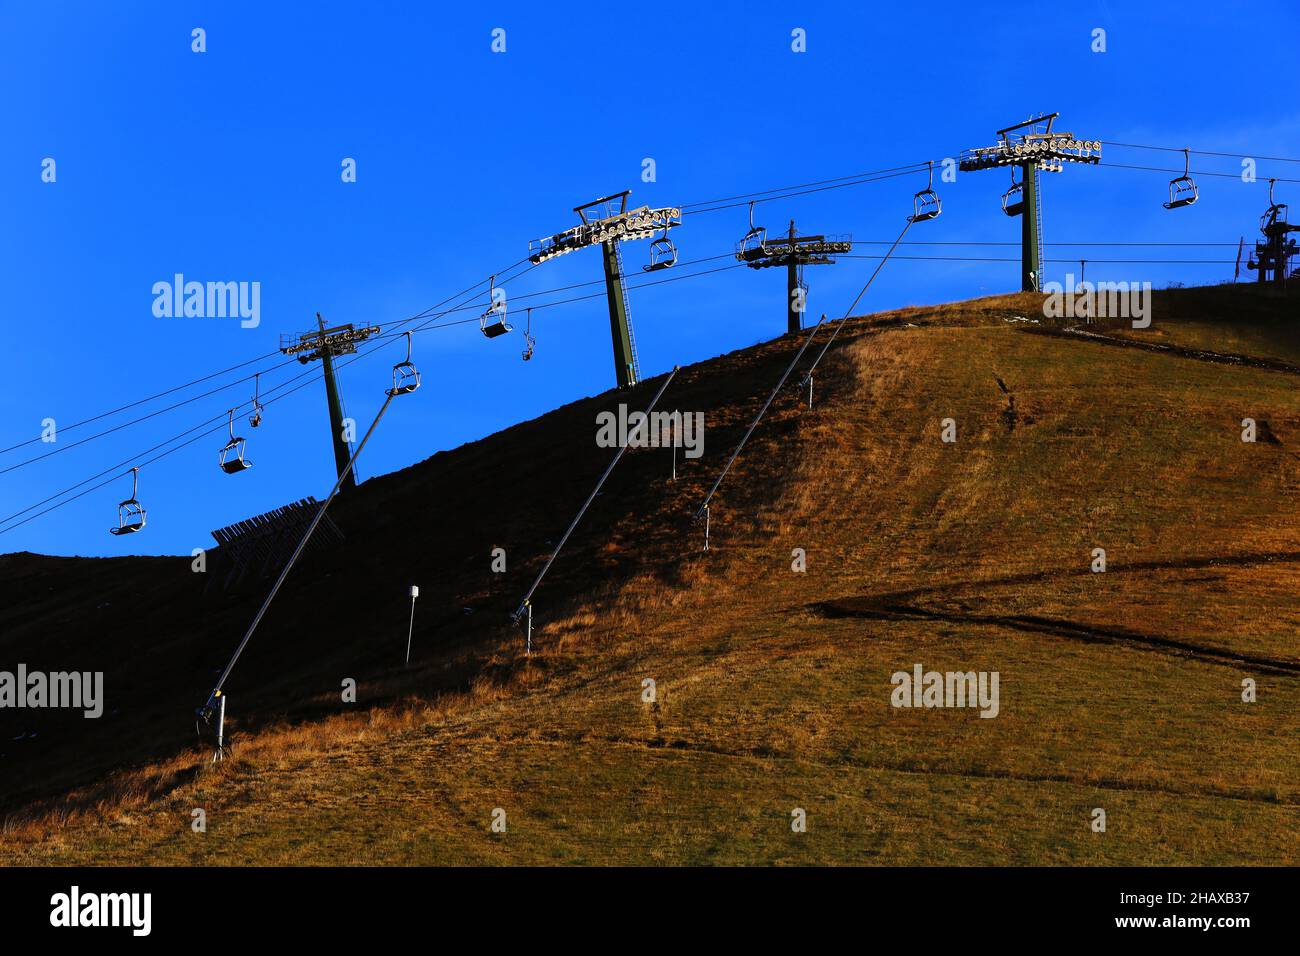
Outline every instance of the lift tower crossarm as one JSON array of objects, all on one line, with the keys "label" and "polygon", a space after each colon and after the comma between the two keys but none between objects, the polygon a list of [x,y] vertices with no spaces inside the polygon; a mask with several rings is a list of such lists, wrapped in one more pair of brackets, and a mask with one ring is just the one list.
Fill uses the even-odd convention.
[{"label": "lift tower crossarm", "polygon": [[[626,193],[600,199],[574,209],[582,220],[578,226],[531,242],[529,259],[534,265],[570,252],[611,241],[649,238],[666,227],[679,227],[681,223],[681,211],[679,207],[652,208],[646,205],[626,210]],[[588,211],[602,204],[609,204],[621,197],[622,207],[617,211],[605,216],[589,217]]]},{"label": "lift tower crossarm", "polygon": [[570,229],[530,242],[529,262],[537,264],[570,252],[597,245],[602,247],[616,379],[619,389],[637,385],[639,374],[618,243],[624,240],[647,239],[681,225],[681,210],[677,207],[652,208],[645,205],[628,210],[629,189],[574,207],[581,223]]},{"label": "lift tower crossarm", "polygon": [[800,286],[799,273],[804,265],[835,264],[834,254],[846,254],[852,251],[851,236],[797,235],[791,219],[788,234],[778,239],[766,239],[756,245],[748,244],[743,240],[737,244],[736,259],[754,269],[782,266],[787,268],[787,330],[791,333],[798,333],[802,327],[802,313],[796,306],[796,292]]}]

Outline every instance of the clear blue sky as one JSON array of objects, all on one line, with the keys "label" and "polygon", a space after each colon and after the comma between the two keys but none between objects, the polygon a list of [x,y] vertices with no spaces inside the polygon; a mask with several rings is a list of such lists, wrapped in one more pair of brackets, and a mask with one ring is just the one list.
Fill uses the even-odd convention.
[{"label": "clear blue sky", "polygon": [[[45,417],[65,425],[278,348],[280,333],[306,330],[319,309],[331,323],[385,323],[410,316],[527,254],[528,241],[571,225],[573,205],[624,188],[651,205],[690,203],[955,155],[1032,112],[1060,110],[1062,126],[1086,138],[1276,156],[1300,156],[1293,48],[1300,21],[1295,6],[1220,2],[1112,3],[941,5],[730,2],[683,4],[54,3],[7,5],[0,17],[0,253],[5,289],[0,448],[37,436]],[[212,544],[209,530],[330,487],[332,470],[322,385],[317,381],[269,408],[262,429],[243,428],[255,468],[233,478],[218,471],[215,433],[142,470],[140,495],[150,515],[145,533],[118,539],[105,533],[130,485],[126,477],[0,536],[0,550],[67,554],[182,553]],[[600,298],[535,312],[536,359],[522,363],[520,333],[487,342],[472,324],[416,336],[424,388],[386,418],[361,463],[362,477],[396,469],[613,385],[606,307]],[[1267,198],[1265,185],[1203,177],[1199,204],[1173,213],[1161,209],[1168,174],[1072,167],[1043,185],[1048,257],[1233,259],[1232,248],[1071,250],[1051,246],[1064,241],[1250,241]],[[740,269],[632,292],[632,318],[646,376],[768,338],[784,330],[784,274]],[[248,383],[0,476],[0,518],[126,460],[248,398]],[[764,203],[756,216],[773,231],[795,218],[802,232],[851,233],[856,240],[893,239],[923,178],[909,177]],[[1016,262],[896,261],[886,266],[863,311],[1016,289]],[[1006,176],[989,171],[939,185],[945,212],[909,239],[1016,242],[1019,226],[996,207]],[[195,280],[261,282],[261,323],[154,317],[152,286],[178,273]],[[267,388],[302,369],[273,360],[0,457],[4,469],[265,366]],[[688,218],[676,235],[683,261],[728,253],[746,227],[744,207]],[[340,371],[349,412],[364,428],[378,406],[398,344]],[[810,312],[842,313],[875,263],[850,259],[811,271]],[[591,249],[542,264],[509,287],[512,296],[600,279],[599,253]],[[1089,264],[1088,278],[1204,282],[1231,278],[1232,265]],[[1171,168],[1182,163],[1175,154],[1107,148],[1106,161]],[[909,247],[906,255],[1018,256],[1016,247]],[[1238,158],[1196,157],[1192,168],[1239,173]],[[1300,165],[1259,162],[1259,174],[1300,178]],[[645,242],[624,246],[630,273],[645,259]],[[500,475],[502,491],[526,504],[528,491]],[[357,160],[357,183],[340,181],[343,158]],[[192,28],[206,29],[207,52],[191,52]],[[643,158],[657,161],[657,182],[641,182]],[[791,51],[792,29],[806,30],[807,53]],[[1091,52],[1093,28],[1106,29],[1106,53]],[[1278,197],[1300,203],[1300,184],[1281,184]],[[44,158],[56,160],[57,182],[41,182]],[[506,53],[490,50],[495,27],[506,30]],[[1047,280],[1073,266],[1049,263]]]}]

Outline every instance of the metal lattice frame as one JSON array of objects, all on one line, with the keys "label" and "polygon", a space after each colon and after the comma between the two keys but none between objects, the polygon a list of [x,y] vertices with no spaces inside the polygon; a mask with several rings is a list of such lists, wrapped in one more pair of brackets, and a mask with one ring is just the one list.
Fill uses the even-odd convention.
[{"label": "metal lattice frame", "polygon": [[548,237],[531,241],[529,260],[537,264],[567,253],[606,242],[652,238],[656,232],[681,225],[681,210],[677,207],[652,208],[646,205],[627,210],[629,190],[573,208],[581,220],[580,225]]}]

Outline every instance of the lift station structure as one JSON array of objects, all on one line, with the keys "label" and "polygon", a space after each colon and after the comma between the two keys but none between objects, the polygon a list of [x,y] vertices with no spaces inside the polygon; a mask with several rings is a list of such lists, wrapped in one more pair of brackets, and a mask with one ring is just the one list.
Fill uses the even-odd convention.
[{"label": "lift station structure", "polygon": [[1269,179],[1269,207],[1261,217],[1260,230],[1265,239],[1256,241],[1254,251],[1247,265],[1249,269],[1258,271],[1258,281],[1262,283],[1272,282],[1283,286],[1288,278],[1290,259],[1300,253],[1297,247],[1297,240],[1288,237],[1289,233],[1300,232],[1300,225],[1288,223],[1288,206],[1274,201],[1274,179]]},{"label": "lift station structure", "polygon": [[[619,389],[636,385],[640,379],[639,364],[629,313],[629,302],[624,284],[623,261],[619,245],[621,241],[651,238],[662,229],[665,243],[669,228],[681,225],[681,209],[676,207],[652,208],[645,205],[628,210],[629,189],[573,208],[580,218],[580,224],[557,234],[531,242],[529,260],[537,264],[567,253],[598,244],[602,249],[616,378]],[[676,260],[673,254],[672,261],[664,260],[654,265],[659,268]]]},{"label": "lift station structure", "polygon": [[[1002,200],[1003,210],[1009,216],[1021,216],[1022,252],[1021,291],[1042,291],[1042,209],[1038,172],[1061,172],[1065,162],[1096,165],[1101,160],[1101,142],[1080,140],[1071,133],[1054,131],[1053,124],[1059,114],[1052,112],[997,131],[998,142],[992,146],[963,150],[959,158],[959,169],[966,172],[1006,167],[1011,171],[1012,181]],[[1021,181],[1015,182],[1015,168],[1020,169]]]},{"label": "lift station structure", "polygon": [[807,288],[803,280],[803,268],[808,265],[834,264],[833,254],[847,254],[852,250],[851,236],[829,237],[818,235],[801,236],[796,233],[794,221],[790,220],[788,235],[776,240],[769,240],[764,229],[753,226],[753,203],[750,207],[750,230],[737,245],[736,259],[754,269],[785,266],[787,270],[787,331],[794,334],[801,330]]},{"label": "lift station structure", "polygon": [[331,432],[337,475],[343,479],[342,491],[355,488],[355,470],[347,468],[352,457],[350,445],[344,438],[344,419],[341,395],[333,359],[339,356],[356,352],[356,344],[379,332],[379,326],[357,328],[350,323],[326,329],[323,318],[317,312],[318,329],[298,335],[286,334],[281,336],[280,352],[295,356],[302,365],[318,359],[322,362]]}]

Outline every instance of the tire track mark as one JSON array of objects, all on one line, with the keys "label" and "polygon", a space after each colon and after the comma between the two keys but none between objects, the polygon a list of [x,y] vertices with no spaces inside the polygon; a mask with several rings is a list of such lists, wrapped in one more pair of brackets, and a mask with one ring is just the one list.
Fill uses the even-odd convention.
[{"label": "tire track mark", "polygon": [[1279,360],[1263,358],[1240,353],[1220,352],[1175,345],[1127,339],[1072,327],[1061,329],[1034,327],[1017,330],[1029,334],[1076,340],[1081,339],[1101,344],[1166,354],[1199,361],[1280,372],[1285,374],[1300,375],[1300,366]]},{"label": "tire track mark", "polygon": [[859,618],[881,620],[920,620],[979,626],[1002,627],[1024,632],[1045,634],[1095,644],[1107,644],[1151,650],[1222,666],[1238,667],[1246,665],[1274,673],[1300,676],[1300,661],[1235,652],[1165,636],[1149,634],[1124,628],[1093,626],[1067,620],[1033,615],[985,615],[933,610],[914,605],[884,602],[877,599],[856,597],[819,602],[808,606],[809,610],[828,618]]},{"label": "tire track mark", "polygon": [[941,776],[984,781],[1011,781],[1027,783],[1053,783],[1084,788],[1208,799],[1224,799],[1283,807],[1300,807],[1300,798],[1285,798],[1244,790],[1164,786],[1110,778],[1088,779],[1064,774],[1019,772],[970,768],[932,767],[841,758],[829,760],[781,752],[767,747],[726,748],[681,738],[670,739],[652,738],[639,740],[618,735],[547,731],[487,736],[469,735],[442,743],[471,745],[489,743],[520,745],[588,747],[593,745],[610,746],[649,752],[683,753],[740,760],[775,761],[810,764],[830,770],[845,769],[929,777]]}]

